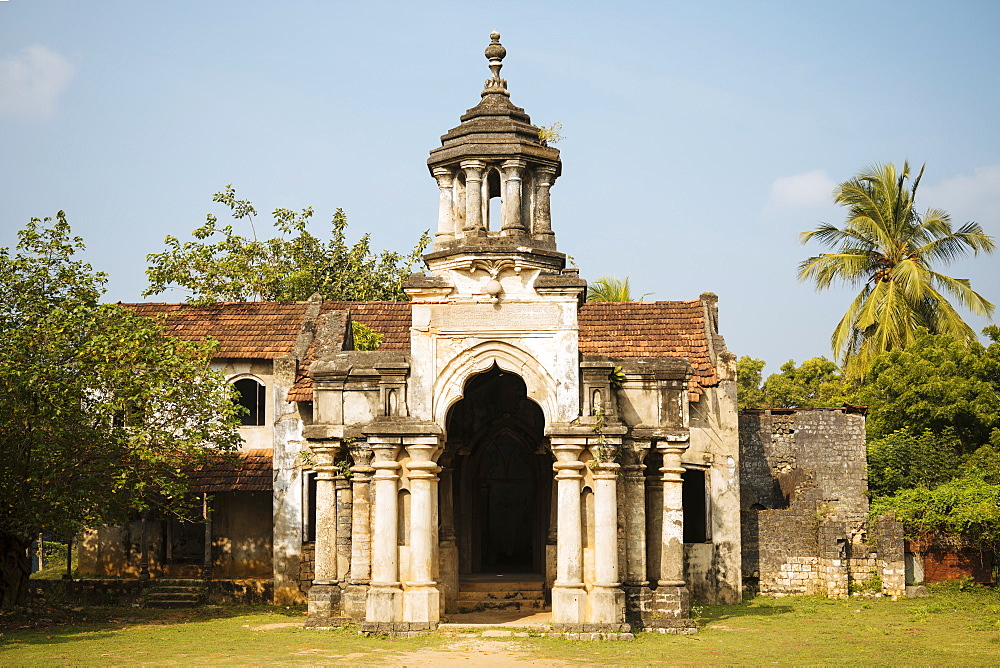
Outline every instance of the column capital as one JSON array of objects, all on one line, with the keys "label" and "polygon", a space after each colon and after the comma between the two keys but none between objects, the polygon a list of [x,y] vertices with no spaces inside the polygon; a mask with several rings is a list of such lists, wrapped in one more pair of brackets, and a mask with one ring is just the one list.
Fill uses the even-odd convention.
[{"label": "column capital", "polygon": [[439,187],[451,187],[455,174],[453,168],[441,167],[436,167],[432,169],[432,174],[438,183]]},{"label": "column capital", "polygon": [[478,179],[481,177],[481,172],[486,166],[485,162],[478,160],[465,160],[460,163],[460,166],[466,173],[467,180],[471,177]]},{"label": "column capital", "polygon": [[620,469],[621,468],[619,464],[612,462],[606,462],[594,465],[592,470],[594,479],[607,480],[616,480]]},{"label": "column capital", "polygon": [[527,167],[527,162],[520,159],[509,159],[501,163],[501,167],[507,172],[507,178],[509,179],[514,178],[519,179],[523,170]]}]

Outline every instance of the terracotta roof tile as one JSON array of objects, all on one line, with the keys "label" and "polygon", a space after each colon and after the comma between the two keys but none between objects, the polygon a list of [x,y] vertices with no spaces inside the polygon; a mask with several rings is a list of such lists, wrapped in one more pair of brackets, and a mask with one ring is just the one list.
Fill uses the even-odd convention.
[{"label": "terracotta roof tile", "polygon": [[237,491],[272,491],[272,468],[273,450],[268,449],[252,449],[237,455],[233,460],[188,472],[189,491],[195,493],[207,493]]},{"label": "terracotta roof tile", "polygon": [[303,322],[308,302],[264,302],[222,303],[205,306],[195,306],[183,303],[118,303],[122,306],[133,309],[138,314],[153,317],[165,315],[166,333],[187,340],[203,340],[210,336],[221,344],[215,356],[219,358],[272,359],[292,352]]},{"label": "terracotta roof tile", "polygon": [[687,359],[695,371],[689,387],[692,402],[697,401],[705,388],[719,383],[710,355],[705,330],[704,308],[701,300],[686,301],[626,302],[587,302],[579,309],[579,349],[582,354],[604,355],[610,358],[664,358],[675,357]]}]

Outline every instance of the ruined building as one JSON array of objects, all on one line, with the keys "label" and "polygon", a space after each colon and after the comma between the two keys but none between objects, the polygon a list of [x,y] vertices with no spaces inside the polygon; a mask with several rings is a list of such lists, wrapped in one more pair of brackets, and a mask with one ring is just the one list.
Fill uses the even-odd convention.
[{"label": "ruined building", "polygon": [[[155,578],[189,575],[269,579],[275,603],[309,602],[309,625],[323,627],[353,620],[376,632],[403,632],[432,628],[447,614],[492,607],[550,610],[555,631],[691,630],[690,597],[709,603],[733,603],[741,598],[740,463],[735,390],[735,359],[719,334],[716,296],[708,292],[689,302],[585,303],[586,284],[556,242],[557,198],[551,193],[563,167],[558,149],[546,145],[524,110],[513,105],[500,69],[506,52],[495,32],[486,53],[491,73],[478,102],[430,153],[428,166],[438,191],[437,226],[425,273],[413,275],[404,287],[409,302],[308,302],[227,304],[199,307],[177,304],[129,304],[142,314],[166,314],[168,333],[189,338],[211,336],[221,343],[214,364],[232,379],[249,409],[242,432],[247,445],[243,469],[198,472],[191,490],[205,494],[207,525],[194,528],[163,519],[96,532],[81,545],[80,570],[117,575],[149,571]],[[378,351],[353,351],[351,321],[367,324],[385,337]],[[757,513],[760,536],[753,549],[765,554],[766,511]],[[741,509],[746,513],[772,502],[762,498]]]}]

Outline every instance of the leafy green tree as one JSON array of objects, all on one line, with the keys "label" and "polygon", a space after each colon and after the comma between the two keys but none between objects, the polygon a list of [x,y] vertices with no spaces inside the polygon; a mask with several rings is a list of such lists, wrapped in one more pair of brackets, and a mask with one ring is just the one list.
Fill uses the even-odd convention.
[{"label": "leafy green tree", "polygon": [[[1000,428],[1000,344],[995,339],[988,347],[976,342],[968,343],[950,336],[930,334],[925,330],[916,331],[914,342],[906,348],[888,351],[873,359],[869,372],[855,396],[855,402],[869,406],[867,422],[869,440],[879,440],[902,430],[915,437],[927,431],[940,436],[951,432],[958,455],[966,455],[989,442],[994,431]],[[994,337],[1000,336],[1000,328],[992,326],[983,331]]]},{"label": "leafy green tree", "polygon": [[990,483],[980,472],[974,470],[930,489],[922,486],[899,490],[891,495],[873,499],[869,516],[876,517],[893,512],[903,523],[906,536],[911,539],[940,540],[957,539],[977,547],[994,550],[1000,548],[1000,485]]},{"label": "leafy green tree", "polygon": [[846,402],[848,397],[848,387],[835,364],[823,357],[806,360],[797,368],[793,359],[781,366],[780,373],[770,375],[762,383],[762,372],[766,362],[762,360],[745,356],[737,360],[737,392],[739,409],[750,408],[807,408],[839,406]]},{"label": "leafy green tree", "polygon": [[[622,280],[608,276],[602,276],[592,283],[588,284],[587,295],[587,301],[600,302],[628,302],[635,301],[632,296],[629,283],[629,276]],[[640,297],[639,302],[644,297],[652,293],[647,293]]]},{"label": "leafy green tree", "polygon": [[790,360],[780,367],[780,373],[769,376],[763,384],[763,400],[767,407],[796,408],[835,407],[845,404],[848,397],[848,388],[835,363],[822,356],[804,361],[801,366],[796,367],[794,360]]},{"label": "leafy green tree", "polygon": [[762,371],[767,362],[763,360],[747,356],[743,356],[737,359],[737,390],[738,410],[757,408],[765,407],[762,385]]},{"label": "leafy green tree", "polygon": [[376,254],[370,249],[370,237],[367,233],[351,247],[345,242],[346,216],[340,208],[333,216],[330,241],[321,240],[307,229],[313,212],[310,207],[297,212],[281,208],[275,210],[272,215],[280,236],[263,241],[258,240],[254,220],[257,213],[250,201],[238,199],[231,185],[212,199],[228,206],[234,219],[248,222],[252,231],[252,239],[237,234],[231,225],[219,226],[216,216],[208,214],[206,223],[192,233],[195,240],[181,243],[176,237],[166,236],[167,251],[147,255],[149,287],[143,292],[144,296],[156,295],[170,288],[186,291],[190,302],[305,300],[317,292],[327,299],[351,301],[406,300],[400,286],[430,241],[426,232],[409,255],[386,251]]},{"label": "leafy green tree", "polygon": [[868,458],[869,494],[873,497],[891,495],[900,490],[919,486],[932,488],[957,476],[960,472],[962,460],[958,453],[957,439],[950,430],[941,436],[927,430],[915,435],[903,429],[867,443]]},{"label": "leafy green tree", "polygon": [[964,341],[975,341],[975,334],[948,300],[949,296],[977,315],[991,316],[995,306],[971,288],[969,279],[956,279],[935,271],[934,266],[946,264],[965,255],[996,250],[994,242],[978,223],[969,222],[954,230],[948,213],[933,208],[920,215],[915,207],[915,197],[924,167],[909,186],[910,168],[906,162],[900,172],[894,164],[875,164],[838,186],[834,200],[848,209],[847,221],[842,228],[826,223],[801,235],[803,244],[813,239],[835,251],[808,258],[799,265],[799,279],[814,281],[820,291],[839,281],[861,289],[834,331],[831,339],[835,359],[844,363],[849,374],[863,377],[872,359],[881,352],[904,348],[913,342],[920,326],[935,334],[947,334]]},{"label": "leafy green tree", "polygon": [[159,323],[115,305],[97,303],[106,277],[75,257],[84,247],[81,239],[73,236],[62,212],[54,219],[34,219],[20,233],[16,250],[0,249],[0,490],[0,606],[9,607],[24,600],[29,569],[26,548],[42,529],[69,539],[84,528],[121,520],[155,503],[164,507],[180,504],[185,488],[183,470],[240,445],[232,389],[222,374],[209,369],[210,347],[165,336]]}]

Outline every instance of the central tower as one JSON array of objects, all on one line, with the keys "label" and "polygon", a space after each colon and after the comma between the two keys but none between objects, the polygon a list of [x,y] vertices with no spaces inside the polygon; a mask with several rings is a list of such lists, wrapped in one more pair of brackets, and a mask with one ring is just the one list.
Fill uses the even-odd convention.
[{"label": "central tower", "polygon": [[[560,151],[546,145],[524,110],[511,103],[506,80],[499,76],[506,49],[501,45],[499,33],[493,32],[485,52],[492,75],[485,84],[480,103],[461,116],[461,124],[441,137],[442,145],[429,153],[428,166],[440,189],[440,207],[432,257],[461,249],[512,248],[555,250],[556,244],[551,225],[549,191],[561,171]],[[491,200],[499,198],[501,207],[491,206]]]}]

